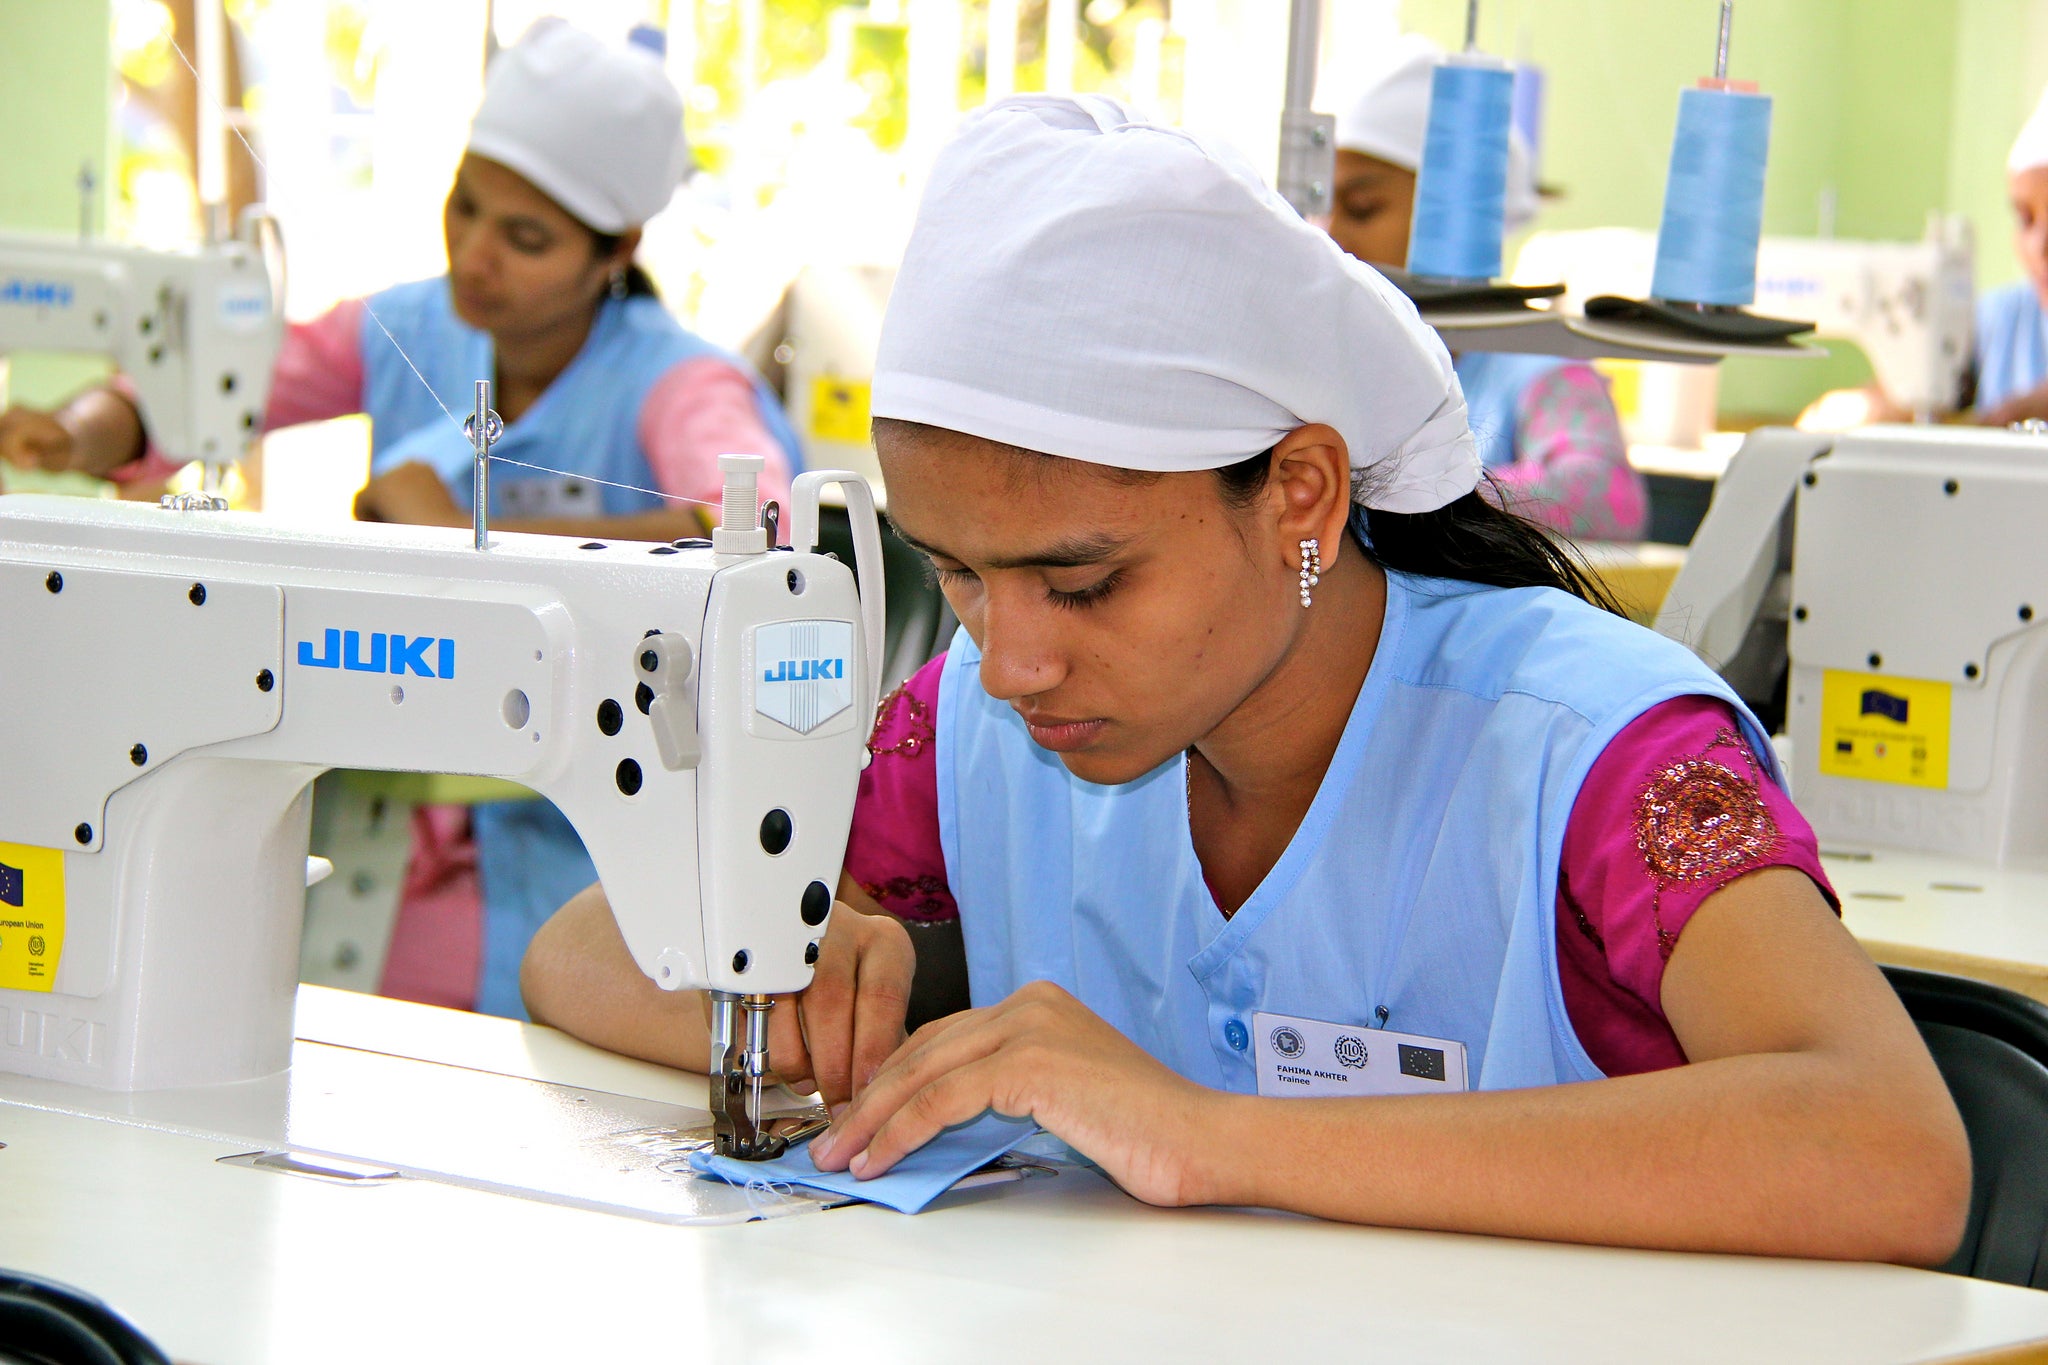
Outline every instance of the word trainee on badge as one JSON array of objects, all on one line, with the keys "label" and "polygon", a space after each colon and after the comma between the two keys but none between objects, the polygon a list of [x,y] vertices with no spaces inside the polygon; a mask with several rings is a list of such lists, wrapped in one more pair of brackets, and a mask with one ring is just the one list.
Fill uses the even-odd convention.
[{"label": "word trainee on badge", "polygon": [[1467,1090],[1465,1046],[1459,1041],[1260,1012],[1253,1015],[1259,1095],[1269,1097],[1369,1096],[1440,1093]]}]

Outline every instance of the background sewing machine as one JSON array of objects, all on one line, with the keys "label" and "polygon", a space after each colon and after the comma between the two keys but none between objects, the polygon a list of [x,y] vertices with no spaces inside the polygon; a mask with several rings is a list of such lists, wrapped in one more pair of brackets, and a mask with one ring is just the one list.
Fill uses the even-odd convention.
[{"label": "background sewing machine", "polygon": [[465,532],[389,525],[302,528],[239,514],[24,496],[0,502],[0,619],[10,662],[0,673],[0,881],[0,1070],[122,1092],[215,1086],[277,1074],[288,1061],[306,875],[308,783],[328,766],[511,777],[556,802],[586,842],[634,961],[664,989],[711,988],[716,1004],[711,1109],[723,1144],[744,1155],[770,1140],[760,1133],[768,995],[806,987],[832,904],[881,666],[883,603],[835,559],[816,552],[820,489],[837,482],[848,494],[857,560],[872,585],[882,580],[873,500],[857,476],[831,471],[803,474],[793,490],[792,553],[771,553],[755,509],[758,457],[726,456],[726,520],[711,542],[647,546],[504,534],[479,553]]},{"label": "background sewing machine", "polygon": [[[1880,384],[1896,403],[1925,418],[1956,410],[1972,354],[1974,323],[1974,248],[1970,224],[1960,215],[1930,217],[1926,234],[1918,242],[1875,242],[1828,238],[1763,237],[1758,252],[1754,312],[1815,321],[1817,338],[1851,340],[1865,353]],[[1606,228],[1533,234],[1518,257],[1514,277],[1521,282],[1563,281],[1565,305],[1582,309],[1586,298],[1606,294],[1640,297],[1647,291],[1655,255],[1656,234],[1632,229]],[[1703,367],[1687,372],[1701,383],[1711,383],[1712,370]]]},{"label": "background sewing machine", "polygon": [[283,329],[281,251],[266,257],[265,233],[274,233],[274,222],[259,208],[244,213],[237,237],[184,251],[157,251],[90,238],[0,232],[0,354],[21,351],[85,353],[107,357],[131,383],[153,443],[173,458],[202,461],[215,471],[237,462],[260,427]]},{"label": "background sewing machine", "polygon": [[1731,463],[1663,608],[1658,628],[1690,645],[1761,709],[1782,711],[1794,795],[1819,836],[1851,927],[1880,959],[1973,974],[2048,997],[2048,541],[2048,437],[1950,426],[1891,426],[1831,436],[1771,428],[1752,433]]}]

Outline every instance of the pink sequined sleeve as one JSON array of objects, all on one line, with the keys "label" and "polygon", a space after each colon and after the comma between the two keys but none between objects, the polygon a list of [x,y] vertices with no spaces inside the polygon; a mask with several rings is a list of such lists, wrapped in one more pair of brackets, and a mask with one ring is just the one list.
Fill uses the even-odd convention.
[{"label": "pink sequined sleeve", "polygon": [[883,908],[903,919],[929,923],[957,919],[958,909],[947,883],[938,819],[938,803],[934,745],[940,675],[945,655],[929,662],[880,704],[870,747],[874,759],[861,777],[844,867],[846,874]]},{"label": "pink sequined sleeve", "polygon": [[1666,963],[1690,918],[1709,897],[1739,878],[1768,867],[1793,867],[1807,874],[1832,905],[1839,906],[1820,862],[1817,839],[1787,794],[1768,778],[1738,729],[1732,708],[1715,698],[1688,695],[1652,707],[1614,738],[1591,769],[1572,809],[1561,858],[1557,911],[1560,979],[1570,1019],[1592,1059],[1612,1076],[1682,1065],[1685,1056],[1662,1011],[1661,982]]},{"label": "pink sequined sleeve", "polygon": [[1600,376],[1589,364],[1565,364],[1532,381],[1517,400],[1516,462],[1492,470],[1494,477],[1511,493],[1513,509],[1553,530],[1580,538],[1610,540],[1640,540],[1648,528],[1647,481],[1628,463],[1626,443],[1614,405]]}]

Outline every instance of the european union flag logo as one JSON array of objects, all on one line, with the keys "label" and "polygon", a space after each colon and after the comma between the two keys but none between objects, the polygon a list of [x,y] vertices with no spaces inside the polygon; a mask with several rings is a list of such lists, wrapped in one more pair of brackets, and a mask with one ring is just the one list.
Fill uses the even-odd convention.
[{"label": "european union flag logo", "polygon": [[1881,715],[1901,725],[1908,723],[1909,703],[1907,698],[1875,689],[1867,689],[1862,693],[1860,714],[1866,716],[1874,714]]},{"label": "european union flag logo", "polygon": [[21,908],[24,904],[24,875],[21,869],[0,863],[0,903],[15,908]]},{"label": "european union flag logo", "polygon": [[1443,1050],[1403,1044],[1398,1044],[1398,1068],[1401,1075],[1440,1082],[1446,1080],[1445,1055]]}]

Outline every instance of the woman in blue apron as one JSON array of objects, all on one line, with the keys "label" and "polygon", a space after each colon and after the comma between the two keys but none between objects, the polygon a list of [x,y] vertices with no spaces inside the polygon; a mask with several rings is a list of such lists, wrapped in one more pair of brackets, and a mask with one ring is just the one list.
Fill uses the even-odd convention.
[{"label": "woman in blue apron", "polygon": [[[290,328],[276,365],[265,429],[362,412],[372,418],[371,478],[354,505],[363,520],[469,526],[472,453],[458,421],[473,406],[475,380],[488,378],[505,427],[491,484],[495,528],[591,538],[665,540],[704,533],[697,505],[720,499],[719,453],[763,455],[763,496],[786,500],[799,449],[775,398],[743,362],[684,329],[664,307],[634,258],[644,224],[668,204],[689,163],[680,96],[651,52],[611,46],[558,20],[543,20],[494,60],[443,214],[449,273],[387,289]],[[386,993],[519,1016],[518,965],[532,932],[595,872],[571,826],[551,804],[537,799],[485,803],[472,808],[473,850],[454,809],[423,810],[385,979]],[[176,469],[151,453],[135,407],[116,387],[85,392],[55,415],[17,410],[0,419],[0,456],[128,479]],[[481,931],[449,933],[441,920],[477,914],[464,893],[472,858],[482,900]]]},{"label": "woman in blue apron", "polygon": [[2008,196],[2014,215],[2014,252],[2023,271],[2022,280],[1988,292],[1980,299],[1977,315],[1976,409],[1979,421],[1997,426],[2028,419],[2048,419],[2048,314],[2042,301],[2048,297],[2048,91],[2044,91],[2036,108],[2011,147],[2006,168]]},{"label": "woman in blue apron", "polygon": [[[1030,1116],[1134,1196],[1156,1204],[1247,1203],[1360,1222],[1671,1247],[1940,1262],[1960,1236],[1969,1193],[1968,1144],[1942,1081],[1896,998],[1832,913],[1811,834],[1783,795],[1768,740],[1730,690],[1682,648],[1616,616],[1540,530],[1488,501],[1448,355],[1403,297],[1296,216],[1233,154],[1094,97],[1004,100],[972,119],[936,163],[885,319],[873,396],[894,526],[928,555],[963,626],[945,660],[884,705],[841,892],[810,992],[771,1015],[773,1063],[785,1078],[813,1080],[837,1115],[811,1153],[821,1167],[874,1178],[943,1129],[987,1112]],[[536,936],[524,974],[533,1013],[608,1047],[700,1067],[706,1042],[700,999],[664,994],[636,972],[594,887]],[[958,907],[973,1006],[901,1037],[913,952],[883,898]],[[861,852],[875,823],[896,827],[892,868]],[[922,853],[903,794],[920,781],[930,793]]]},{"label": "woman in blue apron", "polygon": [[[1606,384],[1589,363],[1546,356],[1476,352],[1457,355],[1455,363],[1480,455],[1496,484],[1525,516],[1573,538],[1640,540],[1648,526],[1647,483],[1628,462],[1626,442]],[[1446,58],[1442,50],[1421,37],[1406,34],[1388,47],[1338,121],[1335,186],[1328,232],[1348,253],[1371,264],[1406,264],[1415,185],[1425,143],[1433,69]],[[1529,152],[1517,134],[1511,140],[1505,221],[1510,232],[1532,221],[1539,205]]]},{"label": "woman in blue apron", "polygon": [[[2013,250],[2023,278],[1985,292],[1977,301],[1973,395],[1957,395],[1972,403],[1976,422],[1998,427],[2025,420],[2048,420],[2048,245],[2048,90],[2044,90],[2036,107],[2010,148],[2006,168],[2007,197],[2014,217]],[[1874,382],[1862,388],[1831,391],[1807,406],[1797,424],[1809,430],[1841,430],[1876,422],[1909,422],[1916,417]]]}]

